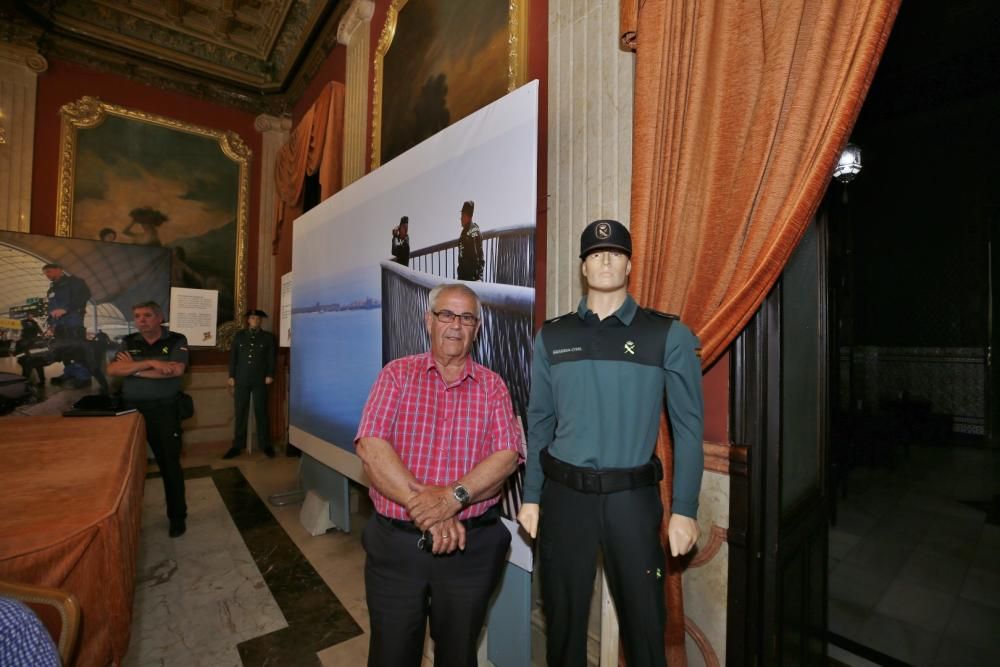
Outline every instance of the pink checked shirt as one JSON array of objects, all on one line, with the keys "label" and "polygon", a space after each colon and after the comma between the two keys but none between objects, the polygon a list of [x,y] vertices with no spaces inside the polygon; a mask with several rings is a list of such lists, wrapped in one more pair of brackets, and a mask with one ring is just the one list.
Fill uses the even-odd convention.
[{"label": "pink checked shirt", "polygon": [[[429,352],[393,360],[383,368],[371,390],[363,412],[355,440],[365,437],[380,438],[390,443],[407,469],[422,483],[433,485],[452,485],[480,462],[497,451],[508,450],[517,452],[522,461],[524,456],[522,432],[513,412],[508,390],[500,376],[470,359],[466,363],[463,376],[451,385],[446,385]],[[410,520],[407,510],[370,487],[370,496],[378,513],[391,518]],[[480,515],[499,500],[499,496],[472,505],[461,512],[458,518],[465,519]]]}]

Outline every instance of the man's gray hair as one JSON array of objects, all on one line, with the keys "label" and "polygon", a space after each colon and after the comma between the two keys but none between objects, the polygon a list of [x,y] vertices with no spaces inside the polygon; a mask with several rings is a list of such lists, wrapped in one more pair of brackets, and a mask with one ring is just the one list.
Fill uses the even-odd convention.
[{"label": "man's gray hair", "polygon": [[430,311],[436,310],[436,304],[442,293],[449,292],[460,292],[472,298],[475,304],[475,314],[478,319],[482,320],[482,307],[481,302],[476,292],[464,284],[458,283],[438,285],[431,290],[428,297],[428,307]]},{"label": "man's gray hair", "polygon": [[155,301],[150,300],[133,305],[132,308],[133,312],[138,309],[151,309],[155,315],[159,316],[163,316],[163,311],[161,306]]}]

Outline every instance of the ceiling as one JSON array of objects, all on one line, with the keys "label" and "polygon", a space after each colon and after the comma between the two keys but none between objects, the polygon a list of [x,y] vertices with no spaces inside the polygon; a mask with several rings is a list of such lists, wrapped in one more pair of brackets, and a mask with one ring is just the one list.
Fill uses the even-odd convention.
[{"label": "ceiling", "polygon": [[337,25],[349,3],[345,0],[23,0],[14,3],[14,19],[1,37],[10,41],[33,41],[44,56],[57,56],[165,88],[195,95],[254,112],[282,113],[291,107],[335,45]]}]

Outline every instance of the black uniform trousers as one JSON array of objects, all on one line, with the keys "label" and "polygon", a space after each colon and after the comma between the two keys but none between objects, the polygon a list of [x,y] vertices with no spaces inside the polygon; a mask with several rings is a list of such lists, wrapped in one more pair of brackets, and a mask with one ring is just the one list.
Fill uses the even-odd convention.
[{"label": "black uniform trousers", "polygon": [[371,629],[368,667],[420,667],[427,621],[430,616],[430,635],[434,640],[435,667],[475,667],[478,640],[485,620],[490,598],[499,581],[511,539],[510,531],[500,522],[467,530],[465,550],[437,556],[417,548],[419,534],[396,527],[379,515],[374,515],[365,527],[362,542],[366,552],[365,582]]},{"label": "black uniform trousers", "polygon": [[583,493],[546,478],[541,497],[541,514],[539,530],[539,561],[542,593],[547,632],[547,664],[562,667],[584,667],[587,663],[587,630],[599,548],[603,554],[605,572],[618,615],[626,660],[629,667],[665,667],[664,631],[666,618],[663,585],[665,570],[664,554],[659,535],[663,509],[657,485],[606,494]]},{"label": "black uniform trousers", "polygon": [[177,398],[149,401],[133,401],[134,405],[143,416],[146,424],[147,439],[152,450],[163,480],[168,518],[172,524],[185,521],[187,514],[184,477],[180,461],[181,447],[181,423]]},{"label": "black uniform trousers", "polygon": [[235,419],[233,448],[242,449],[246,448],[248,414],[250,405],[252,399],[259,448],[265,449],[271,446],[270,442],[269,419],[267,404],[267,394],[268,388],[263,379],[256,381],[236,381],[234,389],[234,407]]}]

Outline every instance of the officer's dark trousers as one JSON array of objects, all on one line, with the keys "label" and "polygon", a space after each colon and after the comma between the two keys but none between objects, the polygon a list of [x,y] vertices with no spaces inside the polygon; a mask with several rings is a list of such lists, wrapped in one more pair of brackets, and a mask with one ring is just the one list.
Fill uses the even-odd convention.
[{"label": "officer's dark trousers", "polygon": [[167,515],[171,523],[177,523],[185,520],[187,515],[184,478],[180,462],[181,446],[181,426],[176,398],[157,401],[134,402],[136,406],[145,419],[147,438],[162,476],[167,507]]},{"label": "officer's dark trousers", "polygon": [[435,667],[475,667],[477,644],[485,619],[490,597],[499,580],[511,539],[510,533],[501,522],[467,530],[466,549],[437,557],[416,547],[419,535],[393,526],[381,516],[375,514],[365,527],[362,540],[366,553],[365,582],[371,629],[368,666],[373,667],[420,667],[428,615],[434,647]]},{"label": "officer's dark trousers", "polygon": [[262,449],[270,447],[269,428],[269,417],[267,407],[267,386],[262,379],[258,382],[237,382],[234,388],[234,403],[235,421],[233,447],[243,450],[246,446],[248,414],[252,397],[257,434],[258,446]]},{"label": "officer's dark trousers", "polygon": [[618,615],[628,667],[665,667],[664,637],[665,613],[663,588],[664,554],[658,535],[663,510],[656,485],[608,494],[585,494],[547,478],[541,497],[541,516],[539,530],[539,568],[547,633],[547,664],[561,667],[584,667],[587,663],[587,631],[598,549],[602,550],[605,571]]}]

